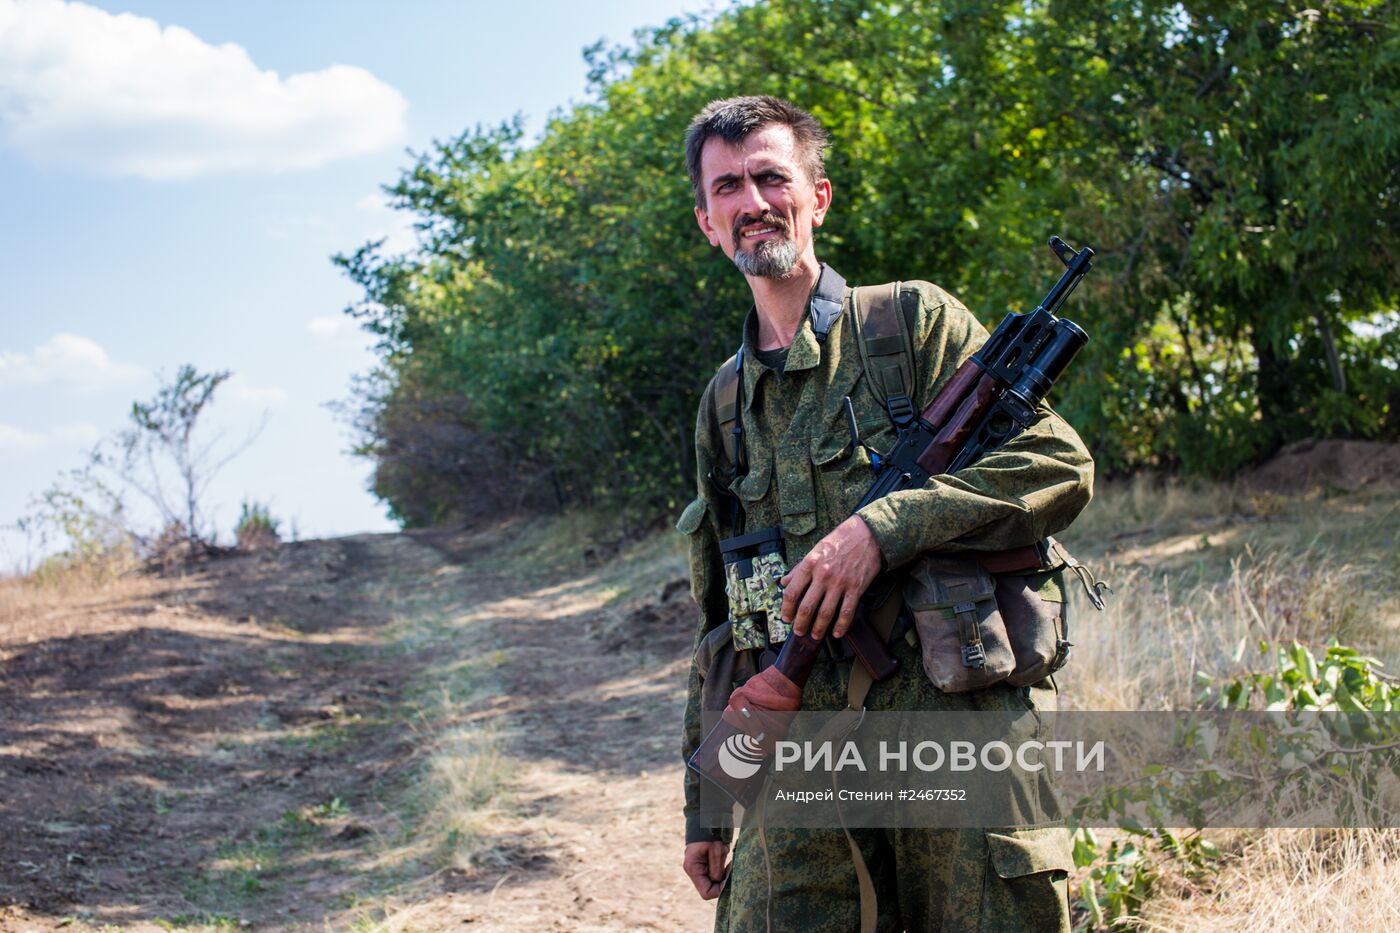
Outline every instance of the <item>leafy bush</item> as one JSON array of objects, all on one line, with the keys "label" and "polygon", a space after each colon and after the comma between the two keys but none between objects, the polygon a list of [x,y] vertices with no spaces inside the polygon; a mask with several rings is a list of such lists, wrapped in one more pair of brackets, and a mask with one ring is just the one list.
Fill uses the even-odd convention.
[{"label": "leafy bush", "polygon": [[28,513],[17,522],[17,527],[44,549],[62,543],[62,549],[42,560],[32,573],[33,579],[42,584],[60,584],[70,580],[93,583],[105,582],[132,570],[137,564],[137,540],[127,527],[122,497],[86,469],[67,471],[47,489],[30,500]]},{"label": "leafy bush", "polygon": [[236,546],[241,551],[253,551],[277,546],[280,541],[279,530],[280,523],[271,516],[269,506],[260,503],[243,501],[239,519],[235,528]]}]

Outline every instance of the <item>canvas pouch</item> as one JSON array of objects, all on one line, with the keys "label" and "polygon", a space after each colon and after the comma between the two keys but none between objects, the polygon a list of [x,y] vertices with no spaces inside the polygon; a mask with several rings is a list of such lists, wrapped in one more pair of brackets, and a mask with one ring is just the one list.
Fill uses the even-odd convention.
[{"label": "canvas pouch", "polygon": [[1006,678],[1013,686],[1027,686],[1038,683],[1062,668],[1068,659],[1071,645],[1067,638],[1067,603],[1063,573],[1061,568],[1028,574],[1001,574],[996,577],[995,598],[1006,628],[1016,666]]},{"label": "canvas pouch", "polygon": [[977,562],[940,555],[925,555],[913,563],[902,593],[921,647],[924,669],[934,685],[945,692],[966,692],[1004,681],[1016,686],[1036,685],[1062,668],[1069,659],[1067,570],[1077,574],[1093,607],[1101,609],[1104,586],[1054,538],[1047,538],[1041,568],[994,574]]},{"label": "canvas pouch", "polygon": [[903,596],[920,643],[923,667],[932,684],[945,693],[957,693],[980,689],[1006,680],[1017,667],[1007,626],[996,601],[996,580],[978,563],[937,555],[926,555],[913,562],[903,588]]}]

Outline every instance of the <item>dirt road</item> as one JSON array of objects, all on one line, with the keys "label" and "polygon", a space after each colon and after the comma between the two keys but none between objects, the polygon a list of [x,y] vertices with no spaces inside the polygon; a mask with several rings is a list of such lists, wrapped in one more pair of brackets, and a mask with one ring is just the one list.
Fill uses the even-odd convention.
[{"label": "dirt road", "polygon": [[680,874],[679,766],[676,751],[692,610],[676,558],[651,554],[639,569],[620,563],[554,573],[501,555],[496,537],[439,533],[303,541],[269,553],[218,559],[178,577],[132,579],[100,590],[54,594],[6,583],[0,599],[0,930],[292,929],[680,930],[708,928],[711,913]]}]

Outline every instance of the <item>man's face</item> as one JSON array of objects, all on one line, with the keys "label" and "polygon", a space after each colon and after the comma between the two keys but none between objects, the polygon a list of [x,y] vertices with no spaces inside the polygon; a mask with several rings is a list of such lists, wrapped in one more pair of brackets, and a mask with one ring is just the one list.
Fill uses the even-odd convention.
[{"label": "man's face", "polygon": [[775,124],[759,128],[736,146],[716,137],[707,141],[701,152],[701,190],[706,206],[696,208],[697,221],[713,247],[718,245],[745,275],[784,278],[791,274],[802,256],[812,252],[812,229],[821,225],[831,199],[830,181],[812,182],[802,164],[790,127]]}]

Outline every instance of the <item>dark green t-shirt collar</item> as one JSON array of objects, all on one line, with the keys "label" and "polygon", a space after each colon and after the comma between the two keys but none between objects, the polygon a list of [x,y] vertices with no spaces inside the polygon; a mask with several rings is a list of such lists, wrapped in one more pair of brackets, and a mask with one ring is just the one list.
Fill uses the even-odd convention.
[{"label": "dark green t-shirt collar", "polygon": [[[821,360],[822,348],[813,330],[810,313],[804,313],[788,349],[784,370],[786,374],[815,368]],[[758,365],[753,351],[758,345],[758,324],[756,307],[751,307],[744,324],[744,362],[743,372],[744,388],[743,397],[745,410],[749,409],[759,377],[767,370],[762,365]]]}]

